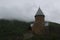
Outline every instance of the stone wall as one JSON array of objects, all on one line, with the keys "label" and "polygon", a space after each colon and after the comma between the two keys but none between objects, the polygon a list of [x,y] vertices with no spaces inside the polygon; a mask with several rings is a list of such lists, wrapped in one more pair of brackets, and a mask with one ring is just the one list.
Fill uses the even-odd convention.
[{"label": "stone wall", "polygon": [[35,16],[35,21],[33,27],[32,26],[32,31],[37,34],[42,34],[44,31],[44,17],[42,16],[37,16],[36,18]]}]

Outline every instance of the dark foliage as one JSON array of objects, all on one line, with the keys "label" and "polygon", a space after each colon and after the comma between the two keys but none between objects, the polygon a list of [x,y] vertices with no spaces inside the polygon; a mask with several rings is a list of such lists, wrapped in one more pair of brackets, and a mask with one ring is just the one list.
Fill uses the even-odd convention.
[{"label": "dark foliage", "polygon": [[[54,23],[54,22],[49,22],[49,26],[45,28],[49,28],[46,30],[47,32],[46,32],[47,34],[43,34],[43,35],[36,35],[35,33],[34,36],[31,38],[26,40],[60,40],[60,24]],[[49,31],[49,32],[48,32]]]},{"label": "dark foliage", "polygon": [[[9,20],[11,21],[2,19],[0,21],[0,40],[22,40],[24,38],[23,34],[27,31],[30,26],[31,23],[34,23],[32,22],[27,23],[22,21],[14,20]],[[49,22],[49,28],[48,26],[49,30],[49,35],[47,37],[42,35],[39,36],[38,34],[38,36],[36,35],[29,39],[26,40],[60,40],[60,24]]]},{"label": "dark foliage", "polygon": [[1,40],[5,40],[6,39],[7,40],[8,36],[10,38],[11,37],[20,35],[20,39],[22,35],[23,37],[23,33],[25,33],[28,28],[29,24],[25,22],[16,20],[10,20],[12,21],[1,19],[0,22],[0,38]]}]

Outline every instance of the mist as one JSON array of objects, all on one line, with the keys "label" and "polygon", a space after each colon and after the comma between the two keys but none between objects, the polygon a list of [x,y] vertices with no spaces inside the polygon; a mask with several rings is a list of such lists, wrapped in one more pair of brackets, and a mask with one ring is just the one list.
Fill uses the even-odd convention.
[{"label": "mist", "polygon": [[58,0],[0,0],[0,19],[6,19],[13,20],[14,19],[26,21],[28,22],[36,20],[34,18],[34,16],[36,13],[39,7],[40,7],[43,12],[45,16],[45,20],[48,21],[57,22],[55,23],[60,23],[60,5],[59,7],[60,1]]}]

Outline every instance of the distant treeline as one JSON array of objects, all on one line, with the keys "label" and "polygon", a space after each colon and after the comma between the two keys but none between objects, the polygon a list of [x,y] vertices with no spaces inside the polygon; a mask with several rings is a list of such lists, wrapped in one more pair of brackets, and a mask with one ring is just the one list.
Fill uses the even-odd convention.
[{"label": "distant treeline", "polygon": [[[17,35],[23,35],[23,32],[24,34],[30,25],[29,23],[21,21],[15,20],[10,20],[0,19],[0,39],[2,40],[3,39],[5,39],[3,37],[14,35],[16,36]],[[1,38],[1,37],[3,38],[1,39]]]},{"label": "distant treeline", "polygon": [[[28,28],[29,28],[31,23],[32,23],[34,22],[29,22],[29,23],[22,21],[14,20],[10,20],[0,19],[0,40],[5,40],[6,39],[7,40],[8,37],[9,40],[13,37],[13,35],[15,40],[16,36],[20,36],[21,38],[22,39],[24,38],[22,37],[25,32],[27,32]],[[49,36],[50,39],[54,38],[58,36],[60,37],[60,24],[55,23],[51,22],[49,22],[49,31],[51,38]],[[35,39],[35,38],[34,37],[34,39]]]}]

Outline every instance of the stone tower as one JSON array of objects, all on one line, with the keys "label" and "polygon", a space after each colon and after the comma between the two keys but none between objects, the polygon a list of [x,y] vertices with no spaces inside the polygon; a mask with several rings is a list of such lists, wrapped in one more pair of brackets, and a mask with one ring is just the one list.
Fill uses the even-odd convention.
[{"label": "stone tower", "polygon": [[32,27],[32,32],[33,32],[37,34],[42,34],[44,31],[44,15],[40,8],[39,8],[35,16],[35,21]]}]

